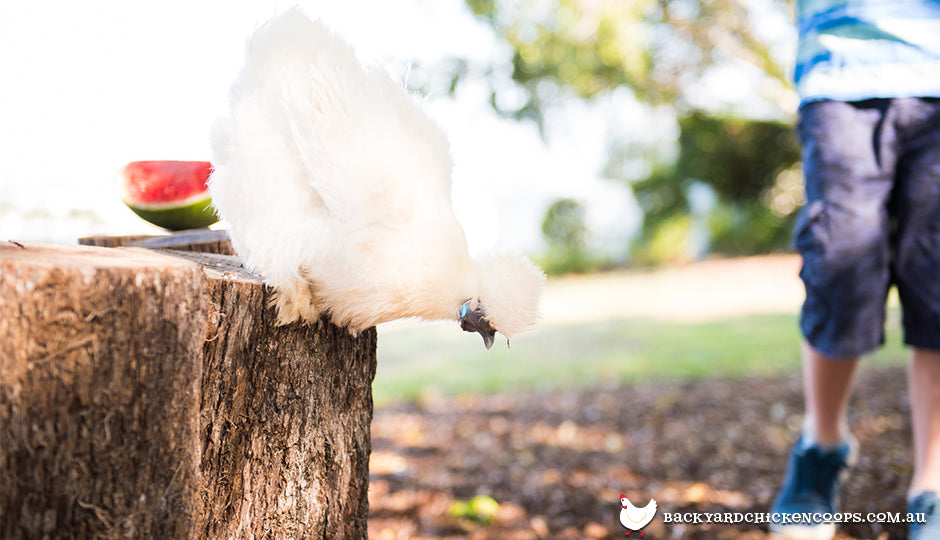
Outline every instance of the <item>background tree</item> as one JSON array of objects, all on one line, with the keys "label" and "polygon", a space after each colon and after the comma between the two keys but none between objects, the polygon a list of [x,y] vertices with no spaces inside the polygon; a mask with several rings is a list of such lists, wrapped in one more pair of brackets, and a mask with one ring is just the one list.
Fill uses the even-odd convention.
[{"label": "background tree", "polygon": [[[526,92],[527,101],[515,110],[499,110],[503,113],[539,119],[545,108],[561,97],[562,91],[571,91],[580,98],[589,99],[612,88],[625,87],[631,88],[641,102],[652,104],[674,104],[680,111],[689,108],[686,90],[705,75],[710,68],[735,60],[747,63],[765,74],[768,81],[767,98],[783,103],[790,80],[772,53],[772,44],[761,39],[754,24],[756,8],[783,10],[783,1],[755,2],[743,0],[465,0],[472,12],[491,26],[513,49],[511,78]],[[459,75],[466,75],[470,70],[465,64]]]},{"label": "background tree", "polygon": [[[785,249],[793,214],[799,203],[800,179],[794,172],[800,153],[791,127],[794,95],[781,57],[789,58],[790,50],[781,51],[773,33],[765,30],[785,19],[790,0],[464,0],[473,14],[489,25],[511,50],[510,65],[475,65],[457,58],[448,65],[445,91],[455,92],[467,78],[487,82],[492,108],[503,116],[535,121],[544,132],[546,118],[553,109],[573,100],[595,101],[625,90],[646,107],[670,111],[679,133],[677,148],[668,152],[660,142],[611,141],[605,175],[630,183],[644,213],[643,228],[634,254],[647,262],[679,260],[695,255],[687,238],[695,227],[706,227],[710,251],[731,254],[757,253]],[[757,119],[742,105],[738,111],[721,110],[701,89],[709,87],[709,75],[733,65],[736,71],[723,73],[727,84],[747,83],[743,78],[758,79],[764,119]],[[707,219],[693,219],[688,190],[690,185],[707,185],[715,194]],[[647,163],[642,177],[625,173],[621,164],[633,160]],[[657,241],[674,245],[670,249],[648,245]]]},{"label": "background tree", "polygon": [[540,261],[545,271],[552,274],[571,273],[580,273],[598,269],[605,263],[601,258],[592,254],[587,247],[587,227],[585,223],[585,211],[583,206],[574,199],[564,198],[556,201],[549,207],[543,220],[541,230],[547,244],[547,251]]},{"label": "background tree", "polygon": [[[707,230],[709,251],[729,255],[764,253],[786,249],[797,207],[803,202],[801,178],[797,165],[800,158],[799,145],[790,125],[782,122],[712,117],[699,111],[680,118],[679,156],[671,166],[659,168],[651,177],[631,184],[644,215],[642,232],[633,253],[640,263],[679,262],[695,255],[696,247],[682,242],[692,231],[694,215],[707,214],[703,227]],[[714,194],[714,200],[699,202],[698,209],[691,199],[690,189],[697,183],[707,185]]]}]

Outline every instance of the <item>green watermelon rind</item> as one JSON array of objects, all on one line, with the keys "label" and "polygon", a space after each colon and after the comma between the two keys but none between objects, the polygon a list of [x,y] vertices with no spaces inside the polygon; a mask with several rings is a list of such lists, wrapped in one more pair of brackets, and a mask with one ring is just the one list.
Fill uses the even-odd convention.
[{"label": "green watermelon rind", "polygon": [[211,198],[206,192],[181,202],[151,204],[131,202],[125,199],[125,204],[141,218],[153,224],[169,230],[183,230],[207,227],[220,221],[211,204]]}]

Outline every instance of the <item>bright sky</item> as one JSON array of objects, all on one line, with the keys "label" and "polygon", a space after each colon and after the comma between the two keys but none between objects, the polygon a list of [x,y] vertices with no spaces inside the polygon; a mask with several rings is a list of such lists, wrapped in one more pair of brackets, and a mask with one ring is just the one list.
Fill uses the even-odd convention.
[{"label": "bright sky", "polygon": [[[115,172],[128,161],[151,159],[210,159],[207,138],[210,125],[224,109],[227,90],[240,66],[245,40],[257,26],[296,1],[167,0],[158,3],[117,0],[50,1],[4,0],[0,5],[0,121],[0,238],[69,242],[82,235],[158,232],[123,206],[114,187]],[[456,163],[454,197],[458,216],[467,216],[470,208],[489,219],[463,220],[472,248],[510,247],[533,250],[539,247],[539,227],[547,205],[560,196],[578,196],[588,204],[592,229],[612,236],[617,243],[637,226],[639,217],[627,187],[595,178],[602,164],[611,112],[585,106],[570,107],[559,121],[564,125],[547,147],[532,126],[498,119],[488,106],[482,89],[467,84],[455,100],[429,95],[427,108],[449,134]],[[357,48],[361,57],[383,61],[397,77],[410,60],[429,62],[455,55],[477,59],[508,58],[509,52],[485,25],[472,19],[461,0],[429,1],[336,0],[299,2],[309,15],[323,18]],[[630,105],[616,112],[626,129],[649,130],[649,119]]]},{"label": "bright sky", "polygon": [[[81,235],[157,232],[122,206],[114,188],[114,173],[126,162],[144,159],[209,159],[207,136],[210,124],[224,109],[227,90],[239,68],[245,41],[256,26],[296,2],[167,0],[158,4],[110,0],[38,2],[6,0],[0,4],[0,70],[7,75],[0,89],[0,149],[0,238],[69,241]],[[625,187],[595,178],[605,149],[604,114],[589,109],[570,111],[570,128],[548,149],[533,127],[495,118],[480,90],[468,84],[456,101],[430,95],[427,107],[449,134],[456,163],[454,197],[458,216],[470,208],[489,217],[466,226],[472,248],[480,249],[494,246],[535,249],[539,243],[538,230],[545,207],[558,196],[580,196],[589,204],[595,230],[612,230],[621,236],[636,226],[636,210]],[[442,2],[358,0],[300,2],[309,15],[323,18],[355,46],[362,57],[384,61],[398,77],[411,60],[430,63],[453,54],[482,61],[509,55],[486,26],[471,18],[460,0]]]}]

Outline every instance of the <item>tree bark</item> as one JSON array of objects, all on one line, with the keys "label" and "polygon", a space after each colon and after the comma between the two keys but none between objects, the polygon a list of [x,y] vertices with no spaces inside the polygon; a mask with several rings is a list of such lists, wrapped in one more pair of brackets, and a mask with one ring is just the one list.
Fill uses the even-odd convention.
[{"label": "tree bark", "polygon": [[268,290],[233,257],[203,253],[159,252],[142,249],[8,243],[0,247],[0,535],[5,538],[366,538],[368,467],[376,338],[374,328],[355,337],[330,324],[276,326]]}]

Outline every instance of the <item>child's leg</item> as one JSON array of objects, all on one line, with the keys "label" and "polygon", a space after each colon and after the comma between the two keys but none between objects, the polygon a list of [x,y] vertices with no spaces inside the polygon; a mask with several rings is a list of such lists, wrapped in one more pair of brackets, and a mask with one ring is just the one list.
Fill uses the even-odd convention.
[{"label": "child's leg", "polygon": [[906,123],[903,134],[908,146],[898,164],[898,179],[892,202],[897,222],[893,270],[901,301],[903,314],[904,342],[912,348],[909,387],[911,402],[915,466],[911,489],[912,495],[924,491],[940,491],[940,150],[940,99],[915,100],[904,101]]},{"label": "child's leg", "polygon": [[[889,99],[854,103],[828,101],[805,104],[800,110],[799,134],[802,145],[807,200],[794,230],[794,244],[802,256],[803,264],[800,275],[807,291],[800,318],[800,328],[804,337],[803,370],[806,422],[804,433],[791,452],[781,489],[770,510],[782,515],[805,514],[824,516],[838,512],[839,474],[851,463],[855,445],[846,428],[846,409],[859,356],[875,350],[883,341],[886,296],[890,283],[890,247],[891,223],[887,204],[891,198],[896,160]],[[830,539],[835,535],[835,522],[816,520],[806,524],[771,523],[771,531],[792,537]]]},{"label": "child's leg", "polygon": [[832,358],[824,355],[807,343],[803,344],[803,376],[805,411],[804,431],[818,444],[824,447],[836,446],[846,441],[849,435],[847,419],[847,410],[854,376],[859,358]]},{"label": "child's leg", "polygon": [[916,348],[912,351],[909,375],[909,386],[911,406],[911,418],[914,446],[914,473],[909,494],[915,495],[925,491],[934,491],[940,493],[940,350]]}]

